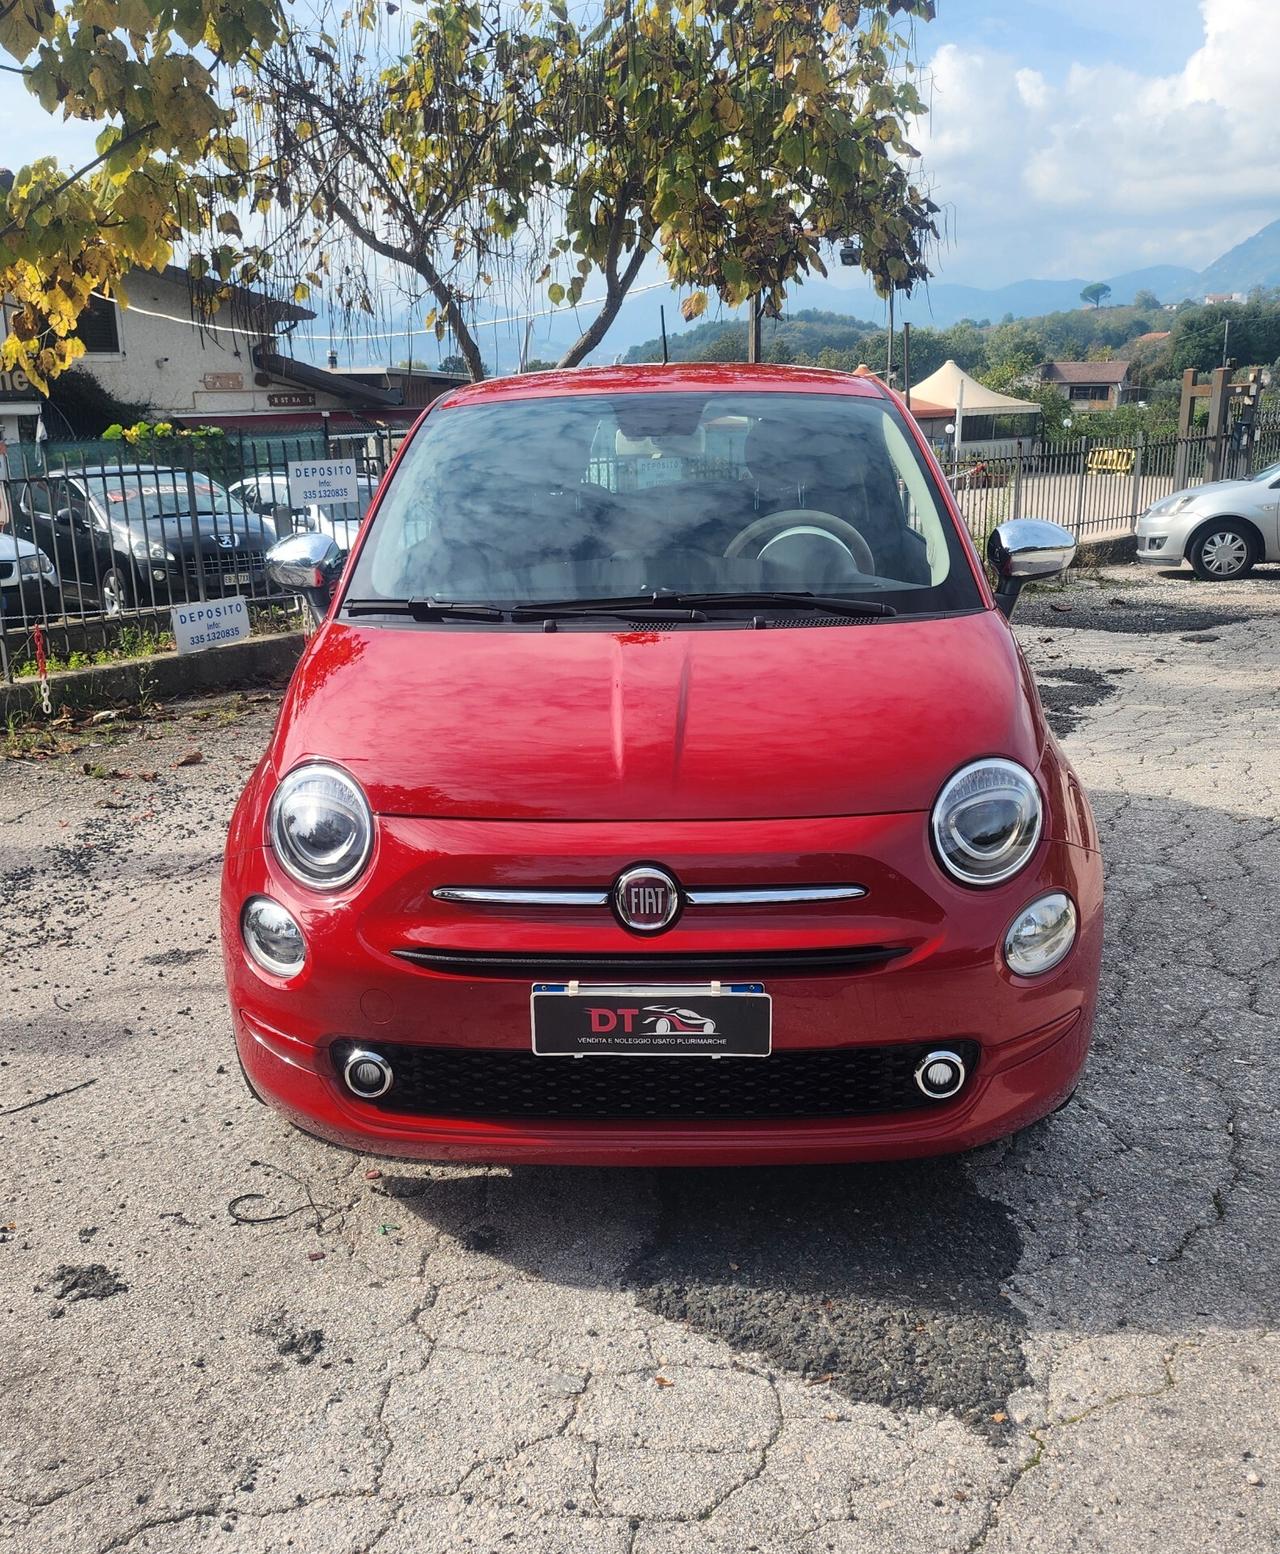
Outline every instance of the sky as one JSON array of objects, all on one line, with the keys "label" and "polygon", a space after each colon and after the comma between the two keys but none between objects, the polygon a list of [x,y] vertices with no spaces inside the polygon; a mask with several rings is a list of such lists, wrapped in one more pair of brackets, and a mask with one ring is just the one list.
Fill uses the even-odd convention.
[{"label": "sky", "polygon": [[[1280,114],[1276,110],[1280,30],[1280,0],[938,0],[938,20],[917,27],[917,49],[931,114],[914,129],[923,174],[945,210],[946,241],[934,264],[940,280],[990,288],[1027,277],[1103,278],[1162,262],[1200,268],[1280,214]],[[0,160],[11,166],[41,154],[56,154],[69,164],[92,156],[93,129],[51,120],[11,77],[0,76]],[[835,267],[832,282],[856,286],[856,276]]]},{"label": "sky", "polygon": [[1160,262],[1203,268],[1223,251],[1280,215],[1280,117],[1275,111],[1280,38],[1280,0],[939,0],[937,21],[917,29],[917,53],[926,70],[930,113],[913,137],[935,196],[946,207],[949,241],[938,260],[941,279],[986,287],[1028,277],[1106,277]]}]

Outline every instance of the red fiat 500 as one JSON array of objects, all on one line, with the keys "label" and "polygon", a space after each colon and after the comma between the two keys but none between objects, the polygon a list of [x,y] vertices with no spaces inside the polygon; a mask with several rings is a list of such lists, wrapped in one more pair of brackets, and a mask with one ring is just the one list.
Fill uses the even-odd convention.
[{"label": "red fiat 500", "polygon": [[251,1087],[310,1133],[377,1154],[483,1162],[704,1163],[831,1161],[911,1156],[964,1149],[1018,1130],[1060,1106],[1076,1086],[1091,1034],[1101,946],[1101,862],[1088,802],[1044,720],[1036,689],[1005,619],[1022,583],[1068,565],[1072,536],[1035,520],[1001,524],[988,551],[999,583],[993,595],[935,462],[897,399],[874,380],[795,368],[667,366],[539,374],[459,389],[427,412],[397,458],[346,564],[326,536],[301,534],[275,547],[270,565],[282,586],[307,589],[324,618],[296,670],[272,741],[233,814],[221,896],[225,959],[238,1052]]}]

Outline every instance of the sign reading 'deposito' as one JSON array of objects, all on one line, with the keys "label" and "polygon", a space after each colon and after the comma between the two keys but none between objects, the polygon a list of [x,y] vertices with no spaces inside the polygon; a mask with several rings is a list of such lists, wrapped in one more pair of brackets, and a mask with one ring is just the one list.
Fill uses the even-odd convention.
[{"label": "sign reading 'deposito'", "polygon": [[171,611],[173,632],[177,650],[180,654],[203,650],[209,647],[249,637],[251,633],[250,620],[245,599],[239,595],[202,603],[174,606]]},{"label": "sign reading 'deposito'", "polygon": [[356,462],[350,458],[318,461],[288,461],[287,470],[291,506],[296,509],[314,504],[347,503],[359,501]]}]

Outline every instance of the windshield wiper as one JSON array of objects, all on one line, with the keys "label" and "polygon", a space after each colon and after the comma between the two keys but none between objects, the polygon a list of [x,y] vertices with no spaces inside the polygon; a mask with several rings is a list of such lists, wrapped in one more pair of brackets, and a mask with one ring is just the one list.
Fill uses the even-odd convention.
[{"label": "windshield wiper", "polygon": [[505,619],[505,612],[496,606],[478,603],[444,601],[414,597],[405,599],[349,599],[344,601],[343,610],[347,615],[403,615],[418,621],[453,619],[490,620],[499,621]]},{"label": "windshield wiper", "polygon": [[512,621],[600,616],[642,620],[657,623],[682,623],[703,621],[707,618],[703,612],[686,604],[683,596],[672,594],[643,594],[643,595],[580,599],[562,599],[516,606],[510,611]]},{"label": "windshield wiper", "polygon": [[854,617],[865,616],[890,617],[898,613],[894,607],[878,600],[851,599],[843,596],[814,594],[806,591],[747,590],[736,592],[682,592],[659,596],[668,601],[704,607],[747,607],[761,605],[817,611]]}]

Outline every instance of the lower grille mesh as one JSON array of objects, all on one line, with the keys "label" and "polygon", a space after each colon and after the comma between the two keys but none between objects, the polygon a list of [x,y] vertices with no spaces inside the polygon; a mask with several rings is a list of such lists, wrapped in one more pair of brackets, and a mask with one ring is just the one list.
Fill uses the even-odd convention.
[{"label": "lower grille mesh", "polygon": [[[914,1084],[914,1069],[938,1042],[826,1049],[783,1050],[763,1059],[694,1057],[598,1056],[581,1058],[539,1057],[528,1051],[427,1047],[393,1043],[364,1043],[387,1058],[396,1076],[389,1091],[371,1105],[392,1112],[445,1117],[574,1121],[640,1121],[802,1119],[866,1116],[940,1104],[927,1101]],[[979,1054],[976,1041],[945,1043],[962,1058],[971,1076]],[[337,1072],[356,1043],[342,1041],[331,1050]]]}]

